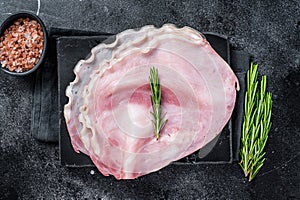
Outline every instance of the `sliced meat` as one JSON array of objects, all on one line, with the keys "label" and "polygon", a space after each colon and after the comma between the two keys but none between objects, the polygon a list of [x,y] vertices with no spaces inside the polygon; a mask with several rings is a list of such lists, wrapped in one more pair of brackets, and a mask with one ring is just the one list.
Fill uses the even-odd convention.
[{"label": "sliced meat", "polygon": [[[93,49],[91,58],[86,61],[80,61],[75,68],[76,80],[69,85],[66,93],[70,100],[64,109],[68,128],[74,149],[89,155],[99,170],[105,175],[113,174],[117,179],[131,179],[158,170],[176,160],[188,155],[201,148],[217,136],[230,118],[235,103],[237,79],[228,65],[212,48],[199,32],[187,27],[179,29],[172,25],[166,25],[158,29],[151,26],[146,26],[139,30],[128,30],[118,35],[116,41],[109,45],[99,45]],[[149,69],[153,66],[158,68],[162,89],[162,107],[168,121],[161,133],[159,140],[155,139],[151,121],[150,106]]]},{"label": "sliced meat", "polygon": [[[82,60],[78,62],[74,69],[74,73],[76,77],[74,81],[70,83],[66,90],[66,94],[69,98],[69,102],[65,105],[64,110],[64,114],[67,125],[68,131],[71,138],[72,145],[74,149],[77,153],[82,152],[88,155],[88,152],[82,142],[82,140],[85,140],[85,134],[82,139],[80,136],[80,132],[82,129],[82,125],[79,121],[80,108],[83,104],[82,94],[84,86],[86,86],[90,80],[89,76],[95,69],[99,70],[102,63],[108,62],[112,58],[113,50],[118,49],[122,49],[120,46],[129,42],[134,39],[138,39],[145,36],[142,35],[146,32],[141,29],[138,33],[131,31],[125,31],[116,36],[114,42],[109,44],[103,43],[99,45],[91,50],[91,56],[86,60]],[[102,70],[106,70],[103,67]]]}]

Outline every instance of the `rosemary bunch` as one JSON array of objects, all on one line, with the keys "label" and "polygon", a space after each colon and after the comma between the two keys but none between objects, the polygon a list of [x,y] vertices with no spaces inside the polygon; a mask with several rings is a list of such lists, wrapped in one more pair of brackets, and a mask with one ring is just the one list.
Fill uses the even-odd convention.
[{"label": "rosemary bunch", "polygon": [[260,88],[258,88],[258,65],[251,63],[250,68],[247,73],[247,89],[245,97],[245,112],[243,125],[242,129],[241,148],[240,152],[241,158],[240,165],[244,171],[245,177],[249,176],[249,181],[251,181],[257,174],[263,165],[265,160],[265,154],[264,149],[268,138],[268,134],[272,125],[271,121],[272,103],[272,95],[270,92],[266,92],[266,83],[267,81],[266,76],[262,76],[260,84]]},{"label": "rosemary bunch", "polygon": [[149,83],[150,81],[151,94],[150,98],[152,106],[152,111],[149,113],[151,113],[153,117],[152,122],[156,139],[158,140],[158,137],[159,139],[161,129],[162,129],[167,121],[168,120],[165,120],[166,113],[165,112],[162,116],[161,99],[161,87],[158,76],[158,69],[157,69],[153,67],[150,69]]}]

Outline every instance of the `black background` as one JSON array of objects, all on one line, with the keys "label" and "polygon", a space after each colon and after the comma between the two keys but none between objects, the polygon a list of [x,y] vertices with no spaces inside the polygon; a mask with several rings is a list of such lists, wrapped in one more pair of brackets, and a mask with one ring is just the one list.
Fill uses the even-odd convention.
[{"label": "black background", "polygon": [[[116,33],[129,28],[139,27],[148,24],[159,26],[165,23],[173,23],[180,27],[187,25],[202,31],[209,31],[228,35],[233,46],[251,53],[260,66],[260,73],[268,76],[268,88],[274,94],[273,119],[273,124],[266,149],[267,153],[265,165],[254,181],[248,184],[238,164],[183,166],[171,165],[155,173],[147,175],[136,180],[122,181],[117,181],[112,177],[104,177],[93,168],[69,169],[59,165],[59,150],[57,144],[46,144],[36,141],[30,134],[32,92],[34,81],[34,76],[22,77],[13,77],[0,71],[0,185],[2,194],[15,193],[22,199],[36,199],[40,198],[53,199],[98,199],[245,199],[296,199],[300,197],[299,157],[300,147],[299,143],[300,139],[300,108],[299,104],[300,88],[300,7],[299,1],[183,1],[132,1],[110,0],[99,1],[77,0],[57,0],[49,1],[41,0],[39,15],[47,27],[70,28],[84,30]],[[38,1],[0,0],[0,20],[1,24],[11,13],[23,10],[38,12]],[[95,170],[95,174],[91,175],[90,170]]]}]

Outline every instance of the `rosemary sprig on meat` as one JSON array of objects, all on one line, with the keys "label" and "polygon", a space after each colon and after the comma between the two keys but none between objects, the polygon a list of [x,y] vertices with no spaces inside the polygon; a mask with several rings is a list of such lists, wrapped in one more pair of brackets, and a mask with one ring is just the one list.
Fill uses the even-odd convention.
[{"label": "rosemary sprig on meat", "polygon": [[263,75],[260,84],[260,88],[258,88],[258,65],[251,63],[250,68],[247,73],[247,89],[245,97],[245,112],[243,125],[242,129],[241,148],[240,152],[241,158],[240,165],[244,171],[245,177],[249,176],[249,181],[253,180],[263,165],[265,160],[265,154],[264,149],[268,138],[268,134],[272,125],[271,121],[272,103],[272,95],[270,92],[266,92],[267,77]]},{"label": "rosemary sprig on meat", "polygon": [[152,106],[152,111],[150,112],[153,117],[152,122],[156,139],[157,139],[157,141],[160,136],[160,132],[163,128],[167,121],[165,118],[166,114],[167,113],[162,114],[161,101],[161,87],[158,76],[158,69],[157,69],[153,67],[151,68],[150,69],[150,74],[149,78],[151,93],[150,98]]}]

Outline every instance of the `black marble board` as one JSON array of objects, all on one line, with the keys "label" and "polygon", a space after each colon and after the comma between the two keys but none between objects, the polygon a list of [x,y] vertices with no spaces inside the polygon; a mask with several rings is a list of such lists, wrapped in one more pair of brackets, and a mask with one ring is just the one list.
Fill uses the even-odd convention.
[{"label": "black marble board", "polygon": [[[65,36],[57,38],[57,51],[58,73],[59,113],[59,124],[60,138],[59,142],[60,146],[60,161],[62,165],[73,167],[92,166],[93,164],[89,158],[89,157],[81,153],[77,153],[73,150],[63,115],[63,107],[69,101],[65,94],[65,89],[70,82],[74,80],[75,76],[73,72],[73,68],[80,59],[85,59],[90,52],[91,48],[107,39],[111,35],[107,34],[102,34],[98,36]],[[219,135],[212,141],[199,151],[196,152],[178,161],[174,162],[174,164],[183,164],[220,163],[230,163],[237,159],[233,155],[237,153],[238,149],[233,147],[233,137],[232,120],[230,120]],[[230,63],[230,46],[227,37],[212,33],[205,33],[205,36],[212,46],[224,60]]]}]

